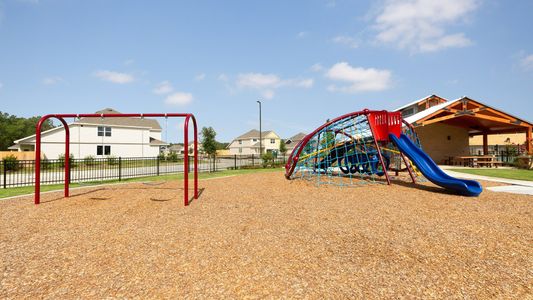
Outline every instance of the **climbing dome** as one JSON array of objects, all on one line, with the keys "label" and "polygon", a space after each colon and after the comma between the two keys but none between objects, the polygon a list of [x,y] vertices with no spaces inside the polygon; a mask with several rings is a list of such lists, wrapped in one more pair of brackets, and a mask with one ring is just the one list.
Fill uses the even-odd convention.
[{"label": "climbing dome", "polygon": [[285,167],[287,179],[303,179],[315,181],[317,184],[354,185],[376,182],[391,183],[387,171],[388,170],[398,171],[407,169],[415,181],[416,172],[411,172],[411,165],[408,161],[389,141],[388,137],[390,133],[398,136],[403,131],[414,140],[417,140],[416,135],[406,122],[403,130],[401,114],[397,112],[363,110],[344,115],[327,122],[308,135],[296,146],[291,154]]}]

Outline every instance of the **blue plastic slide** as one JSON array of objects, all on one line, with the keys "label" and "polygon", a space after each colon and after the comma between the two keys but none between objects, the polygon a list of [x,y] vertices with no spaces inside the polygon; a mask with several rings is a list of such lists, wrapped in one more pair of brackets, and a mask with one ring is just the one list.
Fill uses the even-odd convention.
[{"label": "blue plastic slide", "polygon": [[393,141],[400,151],[406,155],[418,168],[426,178],[435,184],[459,194],[467,196],[477,196],[482,192],[482,188],[478,181],[458,179],[450,176],[443,172],[430,157],[417,146],[405,135],[401,134],[399,139],[393,134],[389,134],[390,140]]}]

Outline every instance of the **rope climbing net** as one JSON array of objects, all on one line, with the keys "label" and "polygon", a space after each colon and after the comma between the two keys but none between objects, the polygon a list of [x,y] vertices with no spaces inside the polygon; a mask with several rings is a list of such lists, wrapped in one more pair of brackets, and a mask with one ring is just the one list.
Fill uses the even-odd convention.
[{"label": "rope climbing net", "polygon": [[302,179],[316,182],[316,184],[329,184],[343,186],[363,185],[376,182],[385,183],[384,175],[387,183],[391,183],[386,170],[408,170],[411,174],[411,165],[395,146],[387,140],[391,124],[396,125],[394,130],[404,133],[419,144],[416,134],[412,128],[406,123],[402,126],[401,114],[397,113],[391,113],[384,111],[373,111],[365,110],[348,114],[327,122],[312,133],[306,136],[293,150],[286,166],[286,178],[291,179]]}]

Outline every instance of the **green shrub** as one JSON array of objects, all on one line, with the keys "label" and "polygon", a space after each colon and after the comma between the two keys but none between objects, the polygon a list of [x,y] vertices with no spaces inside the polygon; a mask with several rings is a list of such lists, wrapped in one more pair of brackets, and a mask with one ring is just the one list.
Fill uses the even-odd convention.
[{"label": "green shrub", "polygon": [[513,160],[513,164],[516,168],[523,169],[528,169],[532,168],[533,158],[533,156],[522,155],[517,157]]},{"label": "green shrub", "polygon": [[41,160],[41,169],[44,170],[48,170],[52,168],[52,162],[49,160],[45,158]]},{"label": "green shrub", "polygon": [[163,153],[159,153],[158,157],[157,157],[159,161],[165,161],[165,154]]},{"label": "green shrub", "polygon": [[[73,168],[77,166],[77,162],[74,158],[73,154],[70,154],[69,156],[69,160],[70,168]],[[60,154],[58,157],[58,161],[61,168],[64,168],[65,166],[65,156],[64,154]]]},{"label": "green shrub", "polygon": [[178,162],[179,158],[178,159],[178,154],[175,152],[171,152],[167,154],[166,160],[173,162]]},{"label": "green shrub", "polygon": [[83,161],[86,166],[92,166],[96,165],[96,160],[94,156],[90,155],[89,155],[85,157],[84,157]]},{"label": "green shrub", "polygon": [[271,152],[266,152],[268,153],[265,153],[261,156],[263,168],[265,168],[274,164],[274,158]]},{"label": "green shrub", "polygon": [[111,155],[106,157],[106,163],[109,165],[117,165],[119,162],[117,157]]},{"label": "green shrub", "polygon": [[19,170],[21,166],[20,163],[14,155],[10,155],[3,158],[3,163],[5,170],[10,171],[15,171]]}]

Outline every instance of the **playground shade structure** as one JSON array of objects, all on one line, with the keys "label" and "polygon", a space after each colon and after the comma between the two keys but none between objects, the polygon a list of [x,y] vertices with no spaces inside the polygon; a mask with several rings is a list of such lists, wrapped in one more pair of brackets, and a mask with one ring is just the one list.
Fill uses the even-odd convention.
[{"label": "playground shade structure", "polygon": [[303,179],[315,181],[318,185],[323,184],[331,184],[341,186],[350,186],[378,182],[378,177],[385,177],[386,183],[391,184],[388,171],[393,170],[397,171],[406,169],[409,173],[414,184],[418,174],[423,175],[430,181],[454,193],[467,196],[478,196],[482,191],[481,185],[476,181],[453,178],[442,171],[436,164],[422,149],[418,138],[412,126],[402,119],[400,112],[374,111],[366,109],[362,111],[350,113],[328,121],[302,139],[292,152],[285,167],[287,179]]}]

